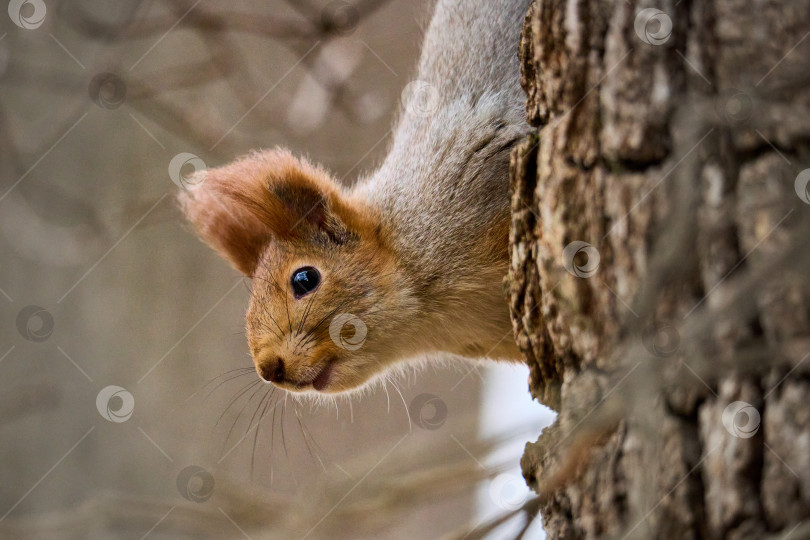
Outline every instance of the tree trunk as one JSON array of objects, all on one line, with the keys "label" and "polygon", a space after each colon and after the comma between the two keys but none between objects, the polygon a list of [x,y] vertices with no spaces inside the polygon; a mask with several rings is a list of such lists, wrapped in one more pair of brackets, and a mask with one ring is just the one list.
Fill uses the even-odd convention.
[{"label": "tree trunk", "polygon": [[515,334],[531,368],[530,391],[539,401],[559,411],[558,421],[527,447],[521,464],[527,482],[541,496],[543,523],[550,538],[757,537],[774,533],[799,538],[810,534],[810,458],[810,279],[810,190],[810,0],[537,0],[527,17],[520,49],[528,119],[538,129],[512,154],[512,219],[509,297]]}]

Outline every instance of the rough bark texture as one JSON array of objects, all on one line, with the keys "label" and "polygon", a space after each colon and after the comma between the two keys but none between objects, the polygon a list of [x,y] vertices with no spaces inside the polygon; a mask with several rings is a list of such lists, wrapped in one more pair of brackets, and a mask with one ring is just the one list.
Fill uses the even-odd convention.
[{"label": "rough bark texture", "polygon": [[[550,538],[638,537],[749,538],[775,533],[799,538],[810,533],[802,522],[810,517],[810,286],[810,207],[796,188],[798,175],[810,165],[810,0],[537,0],[527,16],[520,51],[529,122],[538,128],[512,155],[512,222],[509,294],[515,334],[531,368],[530,389],[536,399],[560,412],[557,422],[526,448],[522,463],[525,479],[541,496],[544,526]],[[650,19],[649,7],[664,13]]]}]

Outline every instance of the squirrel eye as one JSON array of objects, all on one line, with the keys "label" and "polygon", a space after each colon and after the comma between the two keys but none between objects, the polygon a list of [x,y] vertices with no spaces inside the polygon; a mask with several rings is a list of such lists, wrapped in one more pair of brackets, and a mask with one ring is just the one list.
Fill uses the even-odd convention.
[{"label": "squirrel eye", "polygon": [[318,286],[320,282],[320,275],[317,269],[310,267],[303,267],[294,271],[291,278],[291,286],[295,297],[299,298],[308,294],[315,290]]}]

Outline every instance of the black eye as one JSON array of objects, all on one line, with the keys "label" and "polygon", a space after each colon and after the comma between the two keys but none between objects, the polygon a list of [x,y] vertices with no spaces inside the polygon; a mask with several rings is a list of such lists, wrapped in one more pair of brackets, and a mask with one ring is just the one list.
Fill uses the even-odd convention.
[{"label": "black eye", "polygon": [[303,267],[294,271],[291,278],[291,286],[295,297],[299,298],[308,294],[315,290],[318,286],[320,282],[320,275],[317,269],[310,267]]}]

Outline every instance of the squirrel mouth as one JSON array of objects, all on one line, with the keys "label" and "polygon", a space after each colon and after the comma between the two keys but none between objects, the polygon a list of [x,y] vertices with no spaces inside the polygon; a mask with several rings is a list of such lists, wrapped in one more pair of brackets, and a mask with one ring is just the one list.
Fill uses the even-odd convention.
[{"label": "squirrel mouth", "polygon": [[334,359],[329,359],[326,365],[316,377],[312,382],[312,385],[315,390],[320,391],[326,388],[330,381],[334,368],[333,370],[335,364]]},{"label": "squirrel mouth", "polygon": [[310,385],[317,391],[322,391],[327,387],[331,380],[336,359],[333,357],[327,358],[327,363],[315,377],[315,378],[310,381],[302,382],[294,385],[296,389],[304,389]]}]

